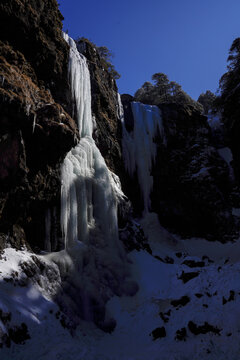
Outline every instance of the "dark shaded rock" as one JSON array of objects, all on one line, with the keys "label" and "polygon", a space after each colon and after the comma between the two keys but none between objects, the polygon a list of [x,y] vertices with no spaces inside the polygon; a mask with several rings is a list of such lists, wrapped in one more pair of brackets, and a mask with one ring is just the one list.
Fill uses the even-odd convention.
[{"label": "dark shaded rock", "polygon": [[180,252],[174,254],[179,258],[183,257],[182,256],[182,253]]},{"label": "dark shaded rock", "polygon": [[230,88],[229,87],[223,91],[220,98],[221,106],[222,119],[224,127],[225,133],[225,137],[227,141],[227,146],[229,146],[232,152],[233,158],[232,167],[233,165],[235,175],[237,179],[237,184],[239,187],[240,175],[240,146],[239,142],[240,130],[240,120],[239,122],[240,114],[240,97],[239,74],[239,70],[235,69],[233,73]]},{"label": "dark shaded rock", "polygon": [[232,187],[228,165],[219,155],[211,140],[211,132],[206,118],[189,106],[182,106],[175,104],[162,104],[161,108],[166,138],[166,146],[161,145],[160,140],[156,163],[153,170],[154,182],[152,196],[152,209],[159,214],[161,224],[174,232],[178,232],[183,236],[193,236],[204,237],[210,240],[216,239],[224,241],[237,236],[238,230],[231,212],[230,194]]},{"label": "dark shaded rock", "polygon": [[164,322],[164,323],[168,323],[171,313],[171,309],[168,310],[168,311],[164,313],[162,312],[159,313],[159,314],[161,318]]},{"label": "dark shaded rock", "polygon": [[4,347],[2,346],[10,347],[12,341],[16,344],[24,344],[26,340],[30,339],[30,335],[29,335],[27,326],[25,323],[21,323],[21,325],[17,325],[13,326],[11,325],[12,315],[10,312],[3,312],[1,308],[0,311],[0,319],[1,321],[4,325],[5,329],[0,329],[0,348]]},{"label": "dark shaded rock", "polygon": [[193,322],[194,321],[189,321],[188,326],[189,330],[195,335],[204,334],[208,334],[206,333],[211,332],[215,334],[220,335],[221,329],[219,329],[210,324],[207,323],[209,322],[204,322],[204,324],[202,325],[198,325]]},{"label": "dark shaded rock", "polygon": [[119,239],[122,241],[127,252],[130,252],[134,250],[140,251],[141,250],[145,250],[152,255],[152,251],[149,245],[145,236],[142,228],[140,224],[133,220],[129,219],[125,227],[121,229],[120,227],[119,232]]},{"label": "dark shaded rock", "polygon": [[164,327],[159,327],[157,328],[150,333],[152,334],[150,334],[153,338],[153,340],[155,340],[159,338],[163,338],[166,337],[166,331]]},{"label": "dark shaded rock", "polygon": [[[62,36],[62,19],[56,0],[48,0],[47,2],[35,1],[14,0],[10,2],[6,1],[0,4],[0,109],[1,113],[0,136],[0,231],[8,235],[8,243],[18,248],[29,242],[33,248],[44,249],[45,225],[46,213],[49,208],[59,208],[60,200],[60,167],[66,153],[75,145],[75,141],[78,137],[77,127],[74,121],[65,110],[70,111],[70,91],[68,81],[68,56],[69,48]],[[61,239],[61,231],[58,220],[58,234]]]},{"label": "dark shaded rock", "polygon": [[134,99],[131,95],[127,94],[122,94],[121,97],[121,99],[124,111],[125,123],[126,130],[129,132],[133,131],[134,127],[134,119],[132,110],[131,106],[131,102],[135,100]]},{"label": "dark shaded rock", "polygon": [[199,271],[195,272],[191,272],[187,273],[183,271],[182,270],[182,274],[177,278],[180,279],[184,282],[182,283],[185,283],[198,276],[199,275]]},{"label": "dark shaded rock", "polygon": [[175,263],[174,262],[174,259],[168,256],[167,256],[163,259],[157,255],[154,256],[154,257],[164,263],[171,264]]},{"label": "dark shaded rock", "polygon": [[182,341],[186,341],[187,333],[185,326],[184,328],[177,330],[176,333],[175,340]]},{"label": "dark shaded rock", "polygon": [[186,304],[190,302],[190,298],[187,296],[183,296],[179,299],[173,300],[171,301],[171,305],[173,305],[175,307],[185,306]]},{"label": "dark shaded rock", "polygon": [[28,328],[26,324],[24,323],[23,323],[19,326],[15,326],[10,328],[8,332],[9,336],[10,339],[16,344],[25,344],[25,341],[31,338],[28,332]]},{"label": "dark shaded rock", "polygon": [[168,256],[167,255],[164,259],[164,262],[170,264],[174,264],[174,259]]},{"label": "dark shaded rock", "polygon": [[69,47],[62,37],[62,22],[63,18],[58,8],[58,4],[56,0],[50,0],[44,1],[38,0],[34,1],[22,0],[3,0],[0,5],[0,28],[1,40],[6,43],[7,42],[16,50],[23,54],[34,71],[29,69],[28,74],[35,75],[33,80],[37,80],[37,85],[42,86],[50,90],[54,98],[68,110],[71,108],[70,103],[71,100],[67,76]]},{"label": "dark shaded rock", "polygon": [[198,298],[204,297],[203,296],[203,294],[197,293],[194,295]]},{"label": "dark shaded rock", "polygon": [[204,267],[205,265],[206,264],[202,261],[186,260],[181,263],[185,265],[186,265],[191,268],[200,267]]},{"label": "dark shaded rock", "polygon": [[209,257],[205,255],[203,256],[202,257],[203,262],[205,260],[209,261],[207,262],[209,263],[214,263],[214,261],[209,258]]},{"label": "dark shaded rock", "polygon": [[236,300],[235,299],[235,292],[236,291],[230,290],[230,294],[227,300],[224,296],[222,299],[222,304],[224,305],[228,302]]},{"label": "dark shaded rock", "polygon": [[5,325],[11,321],[12,315],[10,312],[3,312],[2,308],[1,310],[0,308],[0,319],[4,325]]}]

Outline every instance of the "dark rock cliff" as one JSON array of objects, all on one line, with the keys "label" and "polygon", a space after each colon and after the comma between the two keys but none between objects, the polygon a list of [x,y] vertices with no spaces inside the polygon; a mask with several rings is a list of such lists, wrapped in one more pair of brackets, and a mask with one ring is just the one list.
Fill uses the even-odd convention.
[{"label": "dark rock cliff", "polygon": [[240,134],[240,85],[238,85],[228,93],[228,96],[223,97],[222,104],[222,112],[223,122],[225,126],[226,133],[229,146],[231,148],[233,155],[233,165],[236,177],[240,182],[240,140],[239,142]]},{"label": "dark rock cliff", "polygon": [[[0,50],[0,110],[1,114],[0,133],[0,232],[9,234],[14,243],[19,245],[26,240],[34,247],[44,248],[43,241],[45,234],[45,215],[49,208],[59,207],[60,197],[60,165],[66,153],[75,144],[75,140],[78,135],[76,125],[67,112],[70,108],[70,93],[67,70],[68,62],[68,46],[62,38],[62,19],[56,0],[46,1],[26,1],[13,0],[0,2],[0,31],[1,35]],[[15,228],[22,229],[16,232]]]},{"label": "dark rock cliff", "polygon": [[171,105],[161,105],[166,136],[166,147],[160,147],[153,172],[154,182],[152,197],[152,207],[159,215],[161,223],[171,229],[184,235],[204,237],[224,241],[238,235],[237,228],[232,212],[231,194],[233,185],[229,170],[229,166],[219,154],[212,141],[211,130],[207,122],[207,118],[201,115],[190,106]]},{"label": "dark rock cliff", "polygon": [[[152,211],[158,213],[161,224],[173,232],[186,236],[204,237],[213,240],[225,241],[238,237],[239,220],[232,215],[234,181],[231,175],[229,166],[223,158],[218,153],[215,140],[206,118],[189,105],[167,104],[161,104],[161,108],[166,139],[166,143],[164,146],[160,138],[154,139],[158,145],[157,158],[152,170],[154,182],[151,196],[152,202]],[[138,216],[143,211],[143,204],[137,178],[131,179],[125,174],[127,180],[123,181],[124,189],[134,205],[135,212]],[[134,123],[131,112],[131,97],[124,95],[122,99],[126,120],[126,128],[130,133],[133,129]]]}]

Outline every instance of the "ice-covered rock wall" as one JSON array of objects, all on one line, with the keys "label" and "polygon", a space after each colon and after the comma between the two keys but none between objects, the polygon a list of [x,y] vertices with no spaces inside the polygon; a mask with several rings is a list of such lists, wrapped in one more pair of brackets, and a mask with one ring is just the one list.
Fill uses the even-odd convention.
[{"label": "ice-covered rock wall", "polygon": [[153,179],[151,174],[152,166],[155,160],[157,152],[157,146],[155,140],[156,136],[160,135],[164,143],[164,132],[161,113],[159,107],[152,105],[147,105],[137,102],[133,102],[131,103],[134,120],[134,124],[133,131],[129,133],[126,129],[124,122],[123,110],[121,104],[119,105],[122,122],[123,136],[122,144],[123,148],[123,156],[126,170],[132,178],[136,171],[138,180],[141,189],[144,205],[144,213],[148,212],[151,208],[150,196],[153,184]]}]

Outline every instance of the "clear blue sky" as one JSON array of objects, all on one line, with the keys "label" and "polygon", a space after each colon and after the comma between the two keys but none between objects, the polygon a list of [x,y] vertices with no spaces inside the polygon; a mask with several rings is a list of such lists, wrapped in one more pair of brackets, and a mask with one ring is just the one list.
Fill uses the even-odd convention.
[{"label": "clear blue sky", "polygon": [[118,82],[119,92],[132,94],[146,81],[151,81],[151,75],[159,71],[167,74],[170,80],[178,82],[186,92],[196,99],[200,93],[209,89],[215,93],[220,77],[226,70],[228,51],[232,42],[236,37],[240,37],[240,0],[99,0],[59,0],[61,12],[65,18],[63,28],[68,30],[71,37],[75,38],[83,36],[89,39],[98,46],[107,46],[114,54],[113,63],[121,76]]}]

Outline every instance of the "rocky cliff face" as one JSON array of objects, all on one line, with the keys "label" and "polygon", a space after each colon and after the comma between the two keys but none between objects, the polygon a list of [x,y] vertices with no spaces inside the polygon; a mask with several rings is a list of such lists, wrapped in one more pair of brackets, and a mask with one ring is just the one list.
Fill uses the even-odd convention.
[{"label": "rocky cliff face", "polygon": [[[153,188],[151,196],[152,202],[152,210],[158,214],[161,224],[176,233],[186,236],[204,237],[213,240],[227,241],[238,236],[238,219],[232,215],[233,199],[237,197],[233,194],[235,181],[232,175],[231,167],[224,158],[218,148],[219,147],[206,118],[190,106],[173,104],[162,104],[160,107],[162,114],[165,136],[165,145],[158,137],[154,140],[158,146],[157,157],[152,171],[153,179]],[[135,211],[139,216],[143,209],[143,204],[137,178],[135,177],[123,182],[127,194],[134,204]],[[126,128],[130,133],[133,129],[134,123],[131,112],[131,97],[124,95],[122,100],[126,119]]]},{"label": "rocky cliff face", "polygon": [[167,227],[184,235],[204,237],[223,241],[238,235],[235,219],[232,215],[231,193],[233,180],[230,176],[230,170],[228,164],[220,155],[213,143],[210,129],[206,118],[190,107],[184,106],[167,105],[161,107],[165,126],[167,145],[159,150],[154,172],[154,187],[152,197],[153,209],[157,211],[161,222]]},{"label": "rocky cliff face", "polygon": [[70,107],[70,93],[67,76],[68,56],[68,46],[63,39],[61,34],[62,20],[56,1],[38,2],[20,1],[3,1],[0,6],[1,19],[0,24],[1,36],[0,59],[0,109],[1,113],[0,134],[0,181],[1,185],[0,202],[0,232],[9,234],[14,244],[20,246],[26,239],[33,247],[44,248],[43,240],[45,236],[45,220],[46,212],[49,208],[58,207],[60,199],[60,165],[66,153],[73,146],[78,135],[76,124],[67,112]]},{"label": "rocky cliff face", "polygon": [[236,86],[235,88],[229,91],[228,96],[225,96],[222,105],[222,111],[223,109],[222,115],[227,137],[228,144],[232,151],[233,155],[233,165],[235,173],[239,183],[240,177],[240,147],[239,143],[240,131],[240,125],[239,121],[240,115],[240,87]]}]

